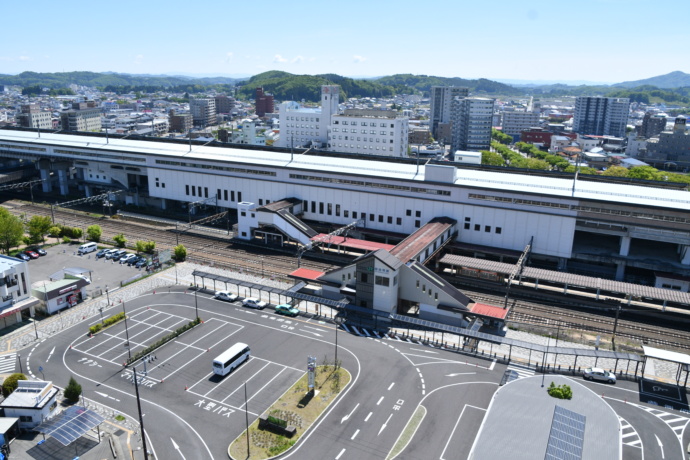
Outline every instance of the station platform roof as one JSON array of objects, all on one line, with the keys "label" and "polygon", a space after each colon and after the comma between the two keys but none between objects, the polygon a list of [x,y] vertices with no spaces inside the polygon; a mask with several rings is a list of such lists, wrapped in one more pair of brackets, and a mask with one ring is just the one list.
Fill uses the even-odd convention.
[{"label": "station platform roof", "polygon": [[470,312],[477,315],[485,317],[500,319],[505,319],[509,311],[509,310],[503,308],[480,303],[476,303],[470,306]]},{"label": "station platform roof", "polygon": [[328,235],[321,233],[312,238],[312,241],[321,239],[324,241],[324,245],[335,245],[347,248],[369,251],[375,251],[380,249],[384,249],[390,251],[395,247],[394,245],[359,239],[340,236],[332,236],[328,237]]},{"label": "station platform roof", "polygon": [[299,268],[288,275],[288,276],[294,278],[309,280],[316,280],[325,274],[325,272],[303,268]]},{"label": "station platform roof", "polygon": [[404,262],[414,259],[428,247],[445,232],[458,221],[445,217],[440,217],[433,219],[406,238],[392,249],[389,252]]}]

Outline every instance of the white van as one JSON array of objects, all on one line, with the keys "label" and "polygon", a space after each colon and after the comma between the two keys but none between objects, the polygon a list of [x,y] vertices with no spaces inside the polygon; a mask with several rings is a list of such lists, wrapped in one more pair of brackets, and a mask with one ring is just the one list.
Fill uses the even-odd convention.
[{"label": "white van", "polygon": [[85,254],[96,251],[97,249],[97,243],[93,242],[83,244],[79,247],[78,252],[80,254]]}]

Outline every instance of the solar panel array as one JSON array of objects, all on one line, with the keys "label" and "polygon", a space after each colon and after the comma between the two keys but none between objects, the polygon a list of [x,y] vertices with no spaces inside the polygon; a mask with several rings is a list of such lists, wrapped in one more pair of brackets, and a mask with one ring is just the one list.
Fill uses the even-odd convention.
[{"label": "solar panel array", "polygon": [[575,412],[556,405],[554,411],[550,433],[546,450],[545,460],[581,460],[583,451],[586,417]]},{"label": "solar panel array", "polygon": [[67,446],[90,430],[97,426],[104,421],[104,417],[97,413],[79,406],[72,406],[53,419],[45,422],[36,427],[35,430],[50,436],[56,439],[65,446]]}]

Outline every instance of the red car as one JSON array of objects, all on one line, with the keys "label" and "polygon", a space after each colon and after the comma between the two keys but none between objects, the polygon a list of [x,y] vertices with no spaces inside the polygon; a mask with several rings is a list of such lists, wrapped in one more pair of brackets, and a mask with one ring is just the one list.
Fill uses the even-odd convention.
[{"label": "red car", "polygon": [[23,252],[32,259],[37,259],[40,257],[39,254],[33,251],[29,250]]}]

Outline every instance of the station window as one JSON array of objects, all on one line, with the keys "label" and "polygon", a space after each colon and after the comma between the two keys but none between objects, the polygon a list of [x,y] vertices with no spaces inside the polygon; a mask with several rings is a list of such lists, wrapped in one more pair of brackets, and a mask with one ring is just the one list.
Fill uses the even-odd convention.
[{"label": "station window", "polygon": [[263,199],[259,199],[259,205],[262,206],[263,204]]},{"label": "station window", "polygon": [[412,214],[412,210],[408,209],[406,211],[406,216],[411,216]]},{"label": "station window", "polygon": [[358,215],[357,211],[353,211],[352,213],[352,217],[353,219],[357,219],[357,213]]},{"label": "station window", "polygon": [[415,220],[415,228],[420,228],[421,224],[420,220]]},{"label": "station window", "polygon": [[231,193],[231,201],[235,202],[235,192],[233,191],[229,192]]},{"label": "station window", "polygon": [[209,194],[208,187],[204,187],[204,196],[205,198],[209,198]]},{"label": "station window", "polygon": [[396,219],[396,225],[402,225],[402,218],[398,217]]},{"label": "station window", "polygon": [[464,229],[466,230],[470,230],[470,228],[471,224],[466,222],[464,225]]},{"label": "station window", "polygon": [[196,196],[196,186],[192,185],[191,187],[192,191],[192,196]]},{"label": "station window", "polygon": [[360,276],[360,281],[363,283],[367,283],[368,281],[368,275],[365,273],[361,273]]},{"label": "station window", "polygon": [[319,214],[324,214],[324,204],[323,202],[319,202]]},{"label": "station window", "polygon": [[384,216],[383,215],[379,215],[378,217],[378,221],[379,223],[383,223],[384,220]]},{"label": "station window", "polygon": [[376,276],[375,279],[375,284],[378,285],[385,286],[389,286],[390,281],[389,278],[380,276]]},{"label": "station window", "polygon": [[221,199],[221,189],[217,189],[216,199],[219,200]]},{"label": "station window", "polygon": [[393,284],[394,286],[397,285],[398,276],[396,275],[393,279]]},{"label": "station window", "polygon": [[336,216],[340,216],[341,212],[341,206],[340,204],[336,204],[336,208],[335,213]]},{"label": "station window", "polygon": [[416,288],[419,288],[420,286],[420,282],[418,279],[416,282]]},{"label": "station window", "polygon": [[227,201],[228,201],[228,190],[224,190],[224,200]]},{"label": "station window", "polygon": [[415,211],[415,216],[419,218],[421,217],[421,211]]},{"label": "station window", "polygon": [[343,212],[343,216],[346,218],[349,218],[349,210],[344,210]]},{"label": "station window", "polygon": [[246,213],[247,212],[243,211],[239,214],[243,217],[247,216],[246,215]]},{"label": "station window", "polygon": [[185,185],[185,191],[186,195],[190,195],[190,189],[189,185]]},{"label": "station window", "polygon": [[387,218],[387,222],[388,224],[392,224],[393,222],[393,218],[392,216],[388,216]]},{"label": "station window", "polygon": [[496,227],[495,229],[495,233],[497,234],[501,234],[502,232],[502,228],[500,227]]},{"label": "station window", "polygon": [[369,216],[369,220],[373,222],[374,220],[375,222],[375,214],[370,214]]},{"label": "station window", "polygon": [[237,192],[238,197],[238,201],[241,202],[242,202],[242,192],[240,191]]},{"label": "station window", "polygon": [[475,224],[474,229],[476,231],[480,231],[481,226],[479,224]]},{"label": "station window", "polygon": [[426,286],[424,283],[422,286],[422,292],[425,293],[426,291]]},{"label": "station window", "polygon": [[313,201],[311,203],[311,211],[312,213],[316,213],[316,203],[317,202]]},{"label": "station window", "polygon": [[485,226],[485,232],[490,233],[491,231],[491,226]]},{"label": "station window", "polygon": [[327,206],[327,213],[328,215],[332,215],[333,210],[333,206],[332,203],[328,203]]}]

